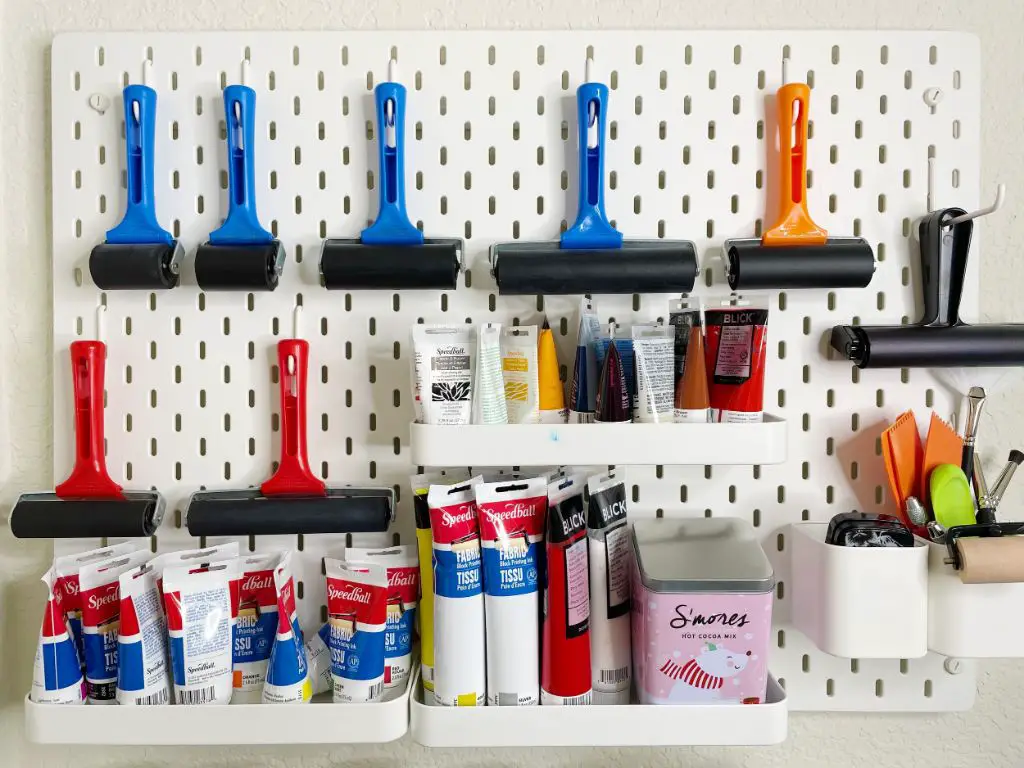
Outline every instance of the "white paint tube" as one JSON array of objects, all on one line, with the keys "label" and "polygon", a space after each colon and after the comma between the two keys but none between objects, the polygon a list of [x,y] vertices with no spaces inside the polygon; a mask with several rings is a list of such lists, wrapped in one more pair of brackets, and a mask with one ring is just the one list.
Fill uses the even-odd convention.
[{"label": "white paint tube", "polygon": [[175,704],[229,704],[233,691],[233,652],[232,645],[234,618],[237,607],[232,598],[232,581],[238,581],[238,558],[224,562],[167,568],[163,575],[163,592],[168,631]]},{"label": "white paint tube", "polygon": [[434,689],[435,703],[444,706],[484,706],[486,687],[485,635],[485,617],[482,584],[480,537],[474,489],[483,479],[476,477],[466,483],[458,485],[432,485],[428,493],[433,544],[435,602],[434,625]]},{"label": "white paint tube", "polygon": [[333,699],[335,703],[362,703],[379,700],[383,694],[385,661],[384,652],[384,640],[387,612],[387,573],[385,568],[375,565],[354,565],[327,557],[324,561],[326,571],[329,633],[328,640],[332,665]]},{"label": "white paint tube", "polygon": [[637,383],[637,396],[634,409],[635,417],[638,422],[657,423],[673,423],[675,390],[674,371],[674,330],[671,326],[649,325],[637,325],[632,328],[632,337]]},{"label": "white paint tube", "polygon": [[330,651],[328,646],[330,630],[330,623],[325,623],[318,631],[307,638],[305,644],[308,667],[308,675],[312,688],[313,695],[332,690],[333,686]]},{"label": "white paint tube", "polygon": [[538,345],[537,326],[515,326],[503,328],[501,336],[501,349],[504,392],[509,424],[538,423],[540,418],[539,401]]},{"label": "white paint tube", "polygon": [[438,425],[466,425],[471,423],[472,411],[474,356],[474,329],[469,325],[457,326],[416,324],[412,331],[414,351],[414,395],[423,423]]},{"label": "white paint tube", "polygon": [[415,545],[406,545],[387,548],[346,548],[344,556],[346,562],[355,565],[377,565],[386,568],[388,578],[387,621],[385,633],[385,661],[384,688],[404,688],[410,676],[412,663],[412,646],[419,593],[419,563]]},{"label": "white paint tube", "polygon": [[47,571],[41,579],[47,585],[48,594],[47,603],[42,621],[34,662],[30,700],[40,704],[83,704],[86,698],[86,687],[82,669],[71,633],[66,621],[63,591],[57,587],[56,567]]},{"label": "white paint tube", "polygon": [[508,414],[506,404],[502,369],[501,324],[495,323],[485,323],[478,332],[477,365],[476,385],[474,389],[474,405],[473,424],[508,424]]},{"label": "white paint tube", "polygon": [[492,706],[527,706],[539,704],[540,684],[538,660],[540,656],[539,595],[539,572],[541,564],[547,506],[547,481],[542,476],[524,480],[508,480],[477,485],[475,491],[481,531],[486,623],[487,705]]},{"label": "white paint tube", "polygon": [[233,683],[232,704],[260,703],[262,696],[272,649],[278,629],[278,599],[275,583],[274,571],[281,561],[281,553],[251,554],[239,560],[241,574],[239,592],[239,607],[233,645]]},{"label": "white paint tube", "polygon": [[613,474],[601,474],[588,478],[589,504],[587,530],[589,551],[590,591],[590,626],[592,683],[595,704],[628,704],[630,697],[631,669],[631,626],[630,621],[631,599],[631,551],[625,484]]},{"label": "white paint tube", "polygon": [[120,626],[120,575],[144,564],[152,558],[152,553],[146,549],[112,559],[89,564],[82,567],[79,573],[79,581],[82,609],[83,646],[85,653],[87,690],[90,704],[115,704],[116,698],[118,659],[118,638]]},{"label": "white paint tube", "polygon": [[168,656],[167,635],[161,596],[157,587],[151,563],[120,574],[121,615],[118,642],[118,667],[116,697],[117,703],[123,705],[166,705],[170,703],[170,681],[167,660]]},{"label": "white paint tube", "polygon": [[277,604],[277,628],[266,671],[266,678],[262,693],[262,704],[291,704],[308,703],[312,695],[312,687],[309,679],[304,639],[298,620],[296,606],[295,584],[292,573],[291,553],[286,553],[272,572]]}]

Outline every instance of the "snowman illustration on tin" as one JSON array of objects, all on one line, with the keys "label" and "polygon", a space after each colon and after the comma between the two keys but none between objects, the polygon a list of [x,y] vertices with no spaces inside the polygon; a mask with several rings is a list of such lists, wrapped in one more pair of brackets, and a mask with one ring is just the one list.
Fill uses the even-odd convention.
[{"label": "snowman illustration on tin", "polygon": [[698,702],[705,703],[740,703],[740,696],[732,695],[738,681],[733,679],[746,668],[752,652],[735,652],[708,642],[702,647],[700,655],[680,663],[680,658],[668,658],[659,668],[660,672],[675,682],[665,698],[654,698],[653,703],[670,704]]}]

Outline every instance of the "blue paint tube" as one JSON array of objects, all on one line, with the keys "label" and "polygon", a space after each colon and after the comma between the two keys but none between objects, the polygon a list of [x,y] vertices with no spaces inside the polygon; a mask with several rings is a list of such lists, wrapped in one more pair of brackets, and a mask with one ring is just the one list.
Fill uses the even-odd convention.
[{"label": "blue paint tube", "polygon": [[595,344],[599,336],[600,324],[591,299],[582,296],[579,311],[579,325],[576,354],[572,379],[570,388],[569,423],[591,423],[594,419],[598,371]]}]

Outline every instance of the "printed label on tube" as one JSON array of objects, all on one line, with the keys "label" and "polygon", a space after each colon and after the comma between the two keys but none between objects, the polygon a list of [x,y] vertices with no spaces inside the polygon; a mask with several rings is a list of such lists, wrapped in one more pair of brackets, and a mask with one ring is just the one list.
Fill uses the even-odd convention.
[{"label": "printed label on tube", "polygon": [[277,628],[266,671],[266,678],[262,693],[262,704],[308,703],[312,695],[312,686],[309,680],[304,639],[297,617],[294,581],[291,568],[291,553],[287,553],[273,570],[273,580],[277,605]]},{"label": "printed label on tube", "polygon": [[82,704],[86,697],[86,686],[76,648],[65,618],[64,592],[56,586],[56,566],[46,572],[42,579],[47,586],[48,596],[40,629],[39,639],[34,660],[30,700],[40,704]]},{"label": "printed label on tube", "polygon": [[352,565],[339,560],[325,559],[329,624],[328,644],[331,656],[334,701],[359,703],[379,700],[383,694],[385,662],[385,633],[387,614],[387,572],[383,567],[374,565]]},{"label": "printed label on tube", "polygon": [[261,701],[268,665],[278,628],[278,601],[274,578],[274,569],[279,565],[281,558],[279,552],[249,556],[240,560],[241,573],[239,592],[239,607],[233,644],[233,683],[232,704],[257,703]]},{"label": "printed label on tube", "polygon": [[165,705],[170,703],[170,682],[167,661],[168,656],[167,633],[161,599],[151,565],[148,564],[120,575],[121,616],[118,643],[117,703],[123,705]]}]

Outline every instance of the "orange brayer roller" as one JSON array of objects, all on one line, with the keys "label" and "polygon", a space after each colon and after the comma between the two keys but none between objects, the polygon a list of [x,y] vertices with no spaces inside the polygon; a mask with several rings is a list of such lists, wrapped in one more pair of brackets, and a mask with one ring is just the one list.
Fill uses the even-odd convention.
[{"label": "orange brayer roller", "polygon": [[780,211],[776,223],[759,238],[726,240],[724,249],[728,282],[733,290],[773,288],[787,289],[865,287],[872,280],[875,264],[872,248],[864,239],[855,237],[832,237],[812,220],[807,207],[807,149],[810,88],[802,83],[786,83],[777,92],[780,181]]}]

